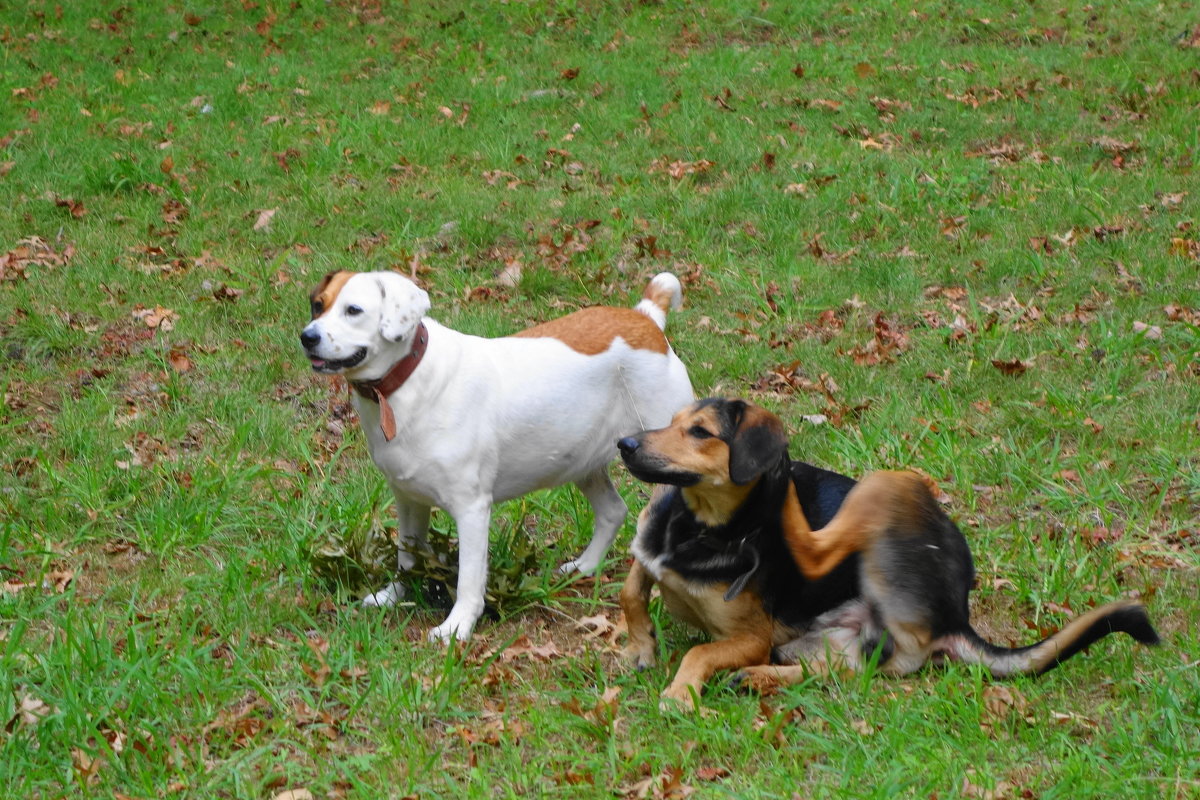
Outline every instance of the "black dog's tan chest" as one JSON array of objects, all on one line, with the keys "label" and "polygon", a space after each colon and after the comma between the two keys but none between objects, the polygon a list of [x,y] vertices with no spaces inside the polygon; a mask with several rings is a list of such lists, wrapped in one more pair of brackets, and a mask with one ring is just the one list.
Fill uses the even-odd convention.
[{"label": "black dog's tan chest", "polygon": [[746,630],[772,624],[763,609],[761,600],[754,591],[745,591],[730,600],[725,599],[728,583],[702,583],[690,580],[671,569],[664,569],[660,575],[658,584],[663,601],[668,611],[675,617],[715,638],[725,638]]}]

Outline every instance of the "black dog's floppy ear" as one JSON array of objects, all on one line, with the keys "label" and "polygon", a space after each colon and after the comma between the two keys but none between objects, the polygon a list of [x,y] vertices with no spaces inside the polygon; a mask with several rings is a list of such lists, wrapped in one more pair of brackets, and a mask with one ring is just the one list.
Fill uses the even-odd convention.
[{"label": "black dog's floppy ear", "polygon": [[781,461],[787,450],[788,442],[781,421],[765,409],[739,400],[730,401],[728,408],[733,424],[733,433],[728,441],[729,451],[729,476],[735,485],[745,485],[758,478]]}]

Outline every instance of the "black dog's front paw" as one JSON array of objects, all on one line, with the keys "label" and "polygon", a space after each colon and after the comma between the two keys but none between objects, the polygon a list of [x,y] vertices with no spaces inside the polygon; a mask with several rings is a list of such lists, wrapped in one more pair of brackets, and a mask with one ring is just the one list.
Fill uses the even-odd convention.
[{"label": "black dog's front paw", "polygon": [[769,666],[751,666],[737,671],[730,677],[730,686],[739,691],[751,692],[763,695],[772,695],[778,691],[780,684],[774,673],[776,668]]}]

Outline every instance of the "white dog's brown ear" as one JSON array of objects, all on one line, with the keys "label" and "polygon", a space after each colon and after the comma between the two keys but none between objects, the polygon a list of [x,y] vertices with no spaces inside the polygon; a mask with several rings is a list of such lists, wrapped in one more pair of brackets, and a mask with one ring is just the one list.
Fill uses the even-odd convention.
[{"label": "white dog's brown ear", "polygon": [[428,294],[402,275],[392,272],[379,272],[374,275],[381,294],[380,334],[386,340],[396,342],[408,335],[417,325],[430,307]]}]

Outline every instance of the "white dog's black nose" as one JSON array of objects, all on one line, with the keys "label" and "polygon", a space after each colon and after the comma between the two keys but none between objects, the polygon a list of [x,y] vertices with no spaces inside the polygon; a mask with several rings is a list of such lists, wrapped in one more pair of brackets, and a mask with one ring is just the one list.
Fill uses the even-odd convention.
[{"label": "white dog's black nose", "polygon": [[640,443],[638,439],[634,437],[624,437],[617,442],[617,446],[622,456],[628,456],[636,452],[639,447]]},{"label": "white dog's black nose", "polygon": [[300,341],[303,347],[310,349],[318,344],[321,338],[320,334],[315,331],[308,329],[304,329],[300,335]]}]

